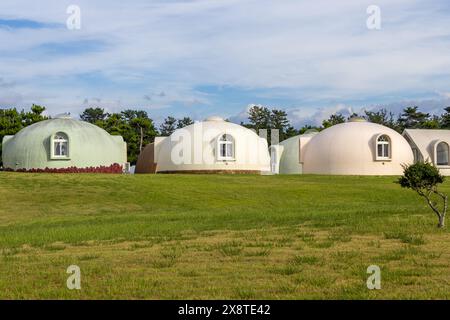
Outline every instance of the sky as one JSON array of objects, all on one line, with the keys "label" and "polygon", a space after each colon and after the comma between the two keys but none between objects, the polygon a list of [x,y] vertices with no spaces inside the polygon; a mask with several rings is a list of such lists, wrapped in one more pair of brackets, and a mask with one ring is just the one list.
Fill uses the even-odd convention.
[{"label": "sky", "polygon": [[[291,122],[298,127],[305,124],[316,125],[335,112],[348,113],[385,108],[397,114],[407,105],[417,105],[424,111],[439,115],[443,108],[450,105],[450,2],[446,0],[270,0],[134,0],[126,1],[104,0],[42,0],[38,1],[0,0],[0,108],[14,107],[27,109],[34,103],[46,106],[48,115],[70,112],[75,118],[87,107],[101,107],[112,113],[129,108],[145,110],[158,124],[168,115],[201,120],[212,115],[218,115],[236,122],[244,121],[249,104],[259,104],[288,111]],[[372,16],[366,10],[371,4],[380,7],[380,29],[368,29],[366,21]],[[68,28],[67,23],[75,21],[68,9],[73,4],[80,9],[80,28]]]}]

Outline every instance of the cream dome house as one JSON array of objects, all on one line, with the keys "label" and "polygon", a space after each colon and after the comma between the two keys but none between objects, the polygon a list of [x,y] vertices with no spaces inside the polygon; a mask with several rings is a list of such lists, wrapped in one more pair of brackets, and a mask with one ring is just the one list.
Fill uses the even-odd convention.
[{"label": "cream dome house", "polygon": [[282,153],[276,157],[272,156],[272,168],[277,168],[273,161],[278,161],[279,173],[329,174],[336,175],[401,175],[403,171],[402,164],[411,164],[415,160],[410,146],[404,137],[390,128],[377,124],[368,122],[362,118],[355,117],[344,123],[335,125],[318,133],[311,133],[291,138],[281,143],[278,152]]},{"label": "cream dome house", "polygon": [[450,130],[442,129],[404,129],[403,135],[410,145],[413,153],[415,162],[422,161],[428,161],[437,167],[442,175],[450,176]]},{"label": "cream dome house", "polygon": [[177,172],[188,173],[258,173],[270,171],[270,158],[266,139],[260,137],[253,131],[242,126],[225,121],[219,117],[210,117],[201,122],[197,122],[181,129],[177,129],[170,137],[155,137],[155,142],[146,146],[139,156],[135,169],[135,173],[173,173]]},{"label": "cream dome house", "polygon": [[97,168],[95,172],[99,172],[101,166],[108,173],[108,167],[114,166],[115,171],[127,165],[127,155],[126,144],[121,136],[112,136],[104,130],[90,123],[73,119],[66,115],[63,115],[55,118],[39,122],[24,128],[13,136],[4,136],[3,141],[3,150],[2,161],[5,169],[25,171],[36,170],[58,170],[70,168],[84,169],[89,168],[93,170]]}]

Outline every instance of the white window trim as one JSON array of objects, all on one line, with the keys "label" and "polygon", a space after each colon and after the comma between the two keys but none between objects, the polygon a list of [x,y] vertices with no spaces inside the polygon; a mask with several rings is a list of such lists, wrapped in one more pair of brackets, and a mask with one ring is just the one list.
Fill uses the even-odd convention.
[{"label": "white window trim", "polygon": [[[220,134],[217,139],[216,152],[216,157],[218,161],[235,161],[236,139],[231,135],[226,133],[222,133],[224,134]],[[225,156],[221,156],[221,148],[220,148],[222,144],[231,144],[232,146],[232,156],[230,157]],[[231,137],[234,140],[232,141],[222,141],[221,139],[223,135],[227,135]]]},{"label": "white window trim", "polygon": [[[70,142],[70,138],[68,134],[64,132],[60,131],[53,133],[50,138],[50,158],[53,160],[70,160],[70,149],[71,147]],[[55,142],[67,142],[67,155],[56,155],[55,152]],[[67,138],[68,139],[55,139],[55,135],[59,134],[58,133],[64,134]]]},{"label": "white window trim", "polygon": [[[434,144],[434,163],[436,167],[443,168],[450,168],[450,144],[445,141],[439,140]],[[448,158],[449,156],[448,163],[446,164],[437,164],[437,146],[441,143],[445,143],[447,146],[449,150],[449,151]]]},{"label": "white window trim", "polygon": [[[392,140],[388,134],[382,133],[377,136],[375,140],[375,157],[376,161],[392,161]],[[388,157],[380,156],[378,154],[378,145],[388,145],[388,152],[389,156]],[[388,139],[388,141],[378,141],[382,136],[386,136]]]}]

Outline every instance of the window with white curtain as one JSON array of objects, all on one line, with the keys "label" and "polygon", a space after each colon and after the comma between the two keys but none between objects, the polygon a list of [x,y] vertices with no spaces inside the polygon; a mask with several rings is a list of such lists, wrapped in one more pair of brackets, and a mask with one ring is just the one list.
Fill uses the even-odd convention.
[{"label": "window with white curtain", "polygon": [[52,140],[53,146],[53,157],[60,158],[67,158],[69,155],[69,142],[68,137],[65,133],[59,132],[54,135]]},{"label": "window with white curtain", "polygon": [[436,148],[436,164],[439,165],[449,165],[449,146],[448,144],[444,142],[439,142]]},{"label": "window with white curtain", "polygon": [[376,147],[377,160],[390,160],[391,158],[391,143],[390,138],[386,135],[382,135],[377,138]]},{"label": "window with white curtain", "polygon": [[234,160],[235,155],[234,154],[235,150],[234,149],[234,139],[231,135],[227,134],[224,134],[219,137],[217,149],[218,149],[218,157],[217,155],[218,160]]}]

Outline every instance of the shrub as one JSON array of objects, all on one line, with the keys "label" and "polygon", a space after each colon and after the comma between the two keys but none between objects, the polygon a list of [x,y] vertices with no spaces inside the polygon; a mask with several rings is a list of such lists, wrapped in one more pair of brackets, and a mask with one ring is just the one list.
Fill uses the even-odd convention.
[{"label": "shrub", "polygon": [[[404,165],[404,172],[403,176],[399,178],[398,183],[404,188],[409,188],[417,192],[421,196],[425,198],[429,206],[436,214],[439,220],[438,227],[442,228],[445,224],[445,217],[448,205],[448,199],[447,195],[438,191],[437,186],[438,184],[443,183],[444,179],[437,168],[428,162],[418,162],[411,165]],[[439,197],[443,203],[442,210],[439,210],[438,203],[432,200],[433,195]]]}]

